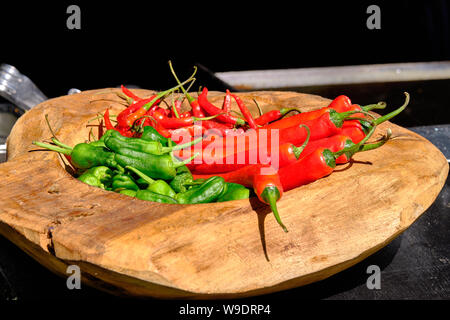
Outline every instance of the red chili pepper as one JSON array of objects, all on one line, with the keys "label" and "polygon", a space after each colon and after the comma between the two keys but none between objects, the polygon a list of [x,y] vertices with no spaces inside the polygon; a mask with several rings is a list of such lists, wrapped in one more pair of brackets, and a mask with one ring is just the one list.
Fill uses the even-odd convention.
[{"label": "red chili pepper", "polygon": [[176,118],[172,118],[168,117],[160,112],[160,111],[157,110],[153,112],[153,114],[154,118],[164,127],[168,129],[175,129],[179,128],[193,125],[195,121],[207,121],[216,117],[216,116],[202,118],[190,117]]},{"label": "red chili pepper", "polygon": [[147,109],[143,107],[149,105],[149,108],[159,103],[159,99],[158,99],[153,102],[154,98],[155,100],[156,94],[151,97],[146,99],[143,99],[139,101],[134,104],[134,109],[135,111],[127,116],[126,117],[125,121],[121,123],[121,126],[130,127],[131,127],[136,120],[145,116],[148,110],[149,109]]},{"label": "red chili pepper", "polygon": [[[278,167],[282,167],[294,162],[298,160],[306,148],[309,144],[310,135],[310,131],[308,127],[304,126],[307,131],[308,131],[308,135],[304,142],[302,146],[298,147],[291,143],[285,143],[280,145],[278,152]],[[275,165],[274,160],[271,154],[271,163],[273,167]]]},{"label": "red chili pepper", "polygon": [[[226,146],[226,141],[215,141],[217,147],[223,146],[222,151],[214,154],[204,154],[200,158],[203,163],[197,163],[190,168],[197,173],[218,173],[231,171],[246,164],[251,164],[249,160],[259,161],[254,155],[259,155],[261,147],[261,143],[267,147],[272,145],[272,130],[267,130],[267,140],[261,140],[257,138],[259,131],[267,127],[265,127],[246,133],[247,139],[243,140],[246,145],[239,144],[234,141],[234,148]],[[310,130],[311,134],[310,139],[312,141],[334,135],[339,134],[344,120],[350,117],[359,111],[351,111],[339,113],[331,109],[318,118],[303,122]],[[290,143],[297,145],[304,143],[308,134],[307,130],[302,126],[292,126],[294,127],[283,128],[278,130],[278,144]],[[407,100],[403,106],[384,116],[372,121],[373,125],[377,125],[393,117],[402,111],[407,105],[409,98]],[[264,150],[261,152],[268,152]]]},{"label": "red chili pepper", "polygon": [[351,111],[348,109],[352,104],[352,103],[349,97],[345,95],[341,95],[337,97],[325,108],[331,108],[337,111],[338,112],[342,112]]},{"label": "red chili pepper", "polygon": [[[212,155],[204,153],[201,158],[203,163],[197,163],[192,170],[198,173],[218,173],[231,171],[249,164],[252,159],[254,165],[260,161],[259,157],[260,153],[270,154],[268,149],[272,147],[272,135],[276,132],[278,136],[274,135],[278,140],[278,145],[289,143],[296,145],[303,144],[308,135],[308,131],[305,126],[309,128],[310,132],[310,140],[314,140],[330,136],[337,133],[338,127],[330,118],[330,113],[327,113],[317,119],[307,121],[304,125],[277,130],[274,133],[271,129],[266,131],[266,139],[261,139],[258,137],[262,128],[246,132],[242,138],[234,138],[232,146],[227,146],[227,139],[220,139],[216,141],[212,148],[216,147],[218,148],[222,147],[222,152],[217,152]],[[332,118],[342,118],[341,121],[345,118],[340,114],[334,112]]]},{"label": "red chili pepper", "polygon": [[220,174],[201,174],[201,175],[193,173],[193,179],[207,179],[213,176],[218,176],[223,177],[225,181],[240,184],[253,189],[260,200],[264,203],[269,204],[276,219],[286,233],[287,229],[281,221],[277,208],[276,203],[283,195],[283,190],[279,175],[278,174],[276,169],[268,165],[255,164],[246,166],[234,171]]},{"label": "red chili pepper", "polygon": [[336,152],[333,152],[329,149],[322,147],[316,149],[311,153],[302,158],[297,161],[279,169],[279,175],[284,191],[287,191],[299,186],[309,183],[331,174],[336,166],[336,159],[343,155],[344,155],[349,159],[356,153],[375,149],[383,145],[390,137],[390,133],[380,142],[368,145],[364,145],[364,144],[374,132],[376,126],[374,126],[366,137],[357,144],[352,143],[344,148]]},{"label": "red chili pepper", "polygon": [[[199,158],[202,162],[199,164],[196,163],[190,167],[195,173],[219,173],[234,170],[245,164],[251,164],[249,159],[258,160],[255,156],[260,153],[261,143],[265,144],[266,147],[272,145],[271,139],[271,129],[268,132],[266,141],[255,138],[249,135],[256,135],[261,129],[261,128],[244,135],[248,138],[243,140],[244,145],[236,143],[236,138],[233,146],[227,146],[223,141],[216,141],[218,146],[225,146],[222,151],[214,154],[204,154]],[[358,111],[350,111],[342,113],[338,113],[332,109],[316,119],[311,120],[304,123],[310,130],[311,134],[310,139],[312,141],[334,135],[339,133],[339,129],[342,125],[343,121]],[[307,136],[307,131],[304,127],[298,126],[281,129],[278,132],[278,140],[279,144],[290,142],[296,145],[303,144]],[[409,102],[409,95],[405,92],[406,98],[404,105],[388,114],[371,122],[375,126],[392,118],[404,110]]]},{"label": "red chili pepper", "polygon": [[[271,154],[272,147],[271,142],[272,137],[270,130],[266,137],[258,137],[258,132],[255,130],[245,134],[228,139],[219,138],[211,143],[215,143],[211,146],[203,149],[202,162],[198,163],[190,164],[190,169],[196,173],[220,173],[233,171],[251,164],[270,163],[275,166],[283,166],[297,159],[306,144],[312,136],[313,132],[312,128],[302,124],[299,128],[288,128],[283,130],[295,131],[295,135],[299,140],[304,139],[298,144],[303,143],[302,148],[297,148],[294,144],[283,138],[280,129],[279,144],[276,155]],[[231,142],[231,146],[226,144]],[[272,158],[277,156],[277,159]]]},{"label": "red chili pepper", "polygon": [[222,107],[222,111],[226,113],[229,113],[231,109],[231,94],[229,90],[227,88],[226,91],[226,95],[225,95]]},{"label": "red chili pepper", "polygon": [[226,134],[229,130],[234,128],[233,125],[224,123],[217,122],[209,120],[205,120],[207,121],[202,121],[202,125],[205,129],[206,130],[218,130],[215,132],[218,132],[223,135],[227,135]]},{"label": "red chili pepper", "polygon": [[254,129],[257,129],[257,126],[253,117],[248,109],[245,105],[243,101],[237,96],[235,94],[231,94],[231,95],[234,99],[238,105],[239,108],[242,114],[250,127],[250,128]]},{"label": "red chili pepper", "polygon": [[105,126],[107,130],[114,130],[119,131],[112,125],[109,115],[109,109],[106,109],[105,113],[104,114],[104,118]]},{"label": "red chili pepper", "polygon": [[264,174],[261,171],[254,175],[253,184],[254,191],[258,197],[260,201],[269,205],[270,206],[276,220],[285,232],[288,232],[279,215],[276,203],[282,197],[283,193],[283,188],[277,170],[270,168],[264,168],[267,169],[272,169],[272,172]]},{"label": "red chili pepper", "polygon": [[119,113],[117,117],[117,127],[119,127],[128,128],[129,126],[127,122],[127,117],[138,110],[141,106],[139,103],[133,102],[131,105]]},{"label": "red chili pepper", "polygon": [[242,119],[234,117],[229,114],[221,114],[224,112],[219,108],[218,108],[210,102],[209,102],[207,98],[208,90],[205,86],[198,98],[198,102],[201,108],[206,111],[209,115],[214,116],[212,115],[217,115],[217,120],[226,123],[230,123],[234,125],[244,125],[245,123]]},{"label": "red chili pepper", "polygon": [[157,130],[160,134],[166,138],[170,138],[171,136],[171,134],[169,130],[165,128],[157,121],[152,117],[154,116],[149,115],[145,121],[143,125],[144,127],[148,125],[151,126]]},{"label": "red chili pepper", "polygon": [[195,101],[190,101],[191,109],[194,116],[199,117],[205,117],[205,113],[204,115],[203,111],[198,102],[198,100],[193,100]]},{"label": "red chili pepper", "polygon": [[361,125],[362,124],[353,124],[355,125],[351,126],[344,127],[339,130],[339,134],[342,135],[349,137],[354,143],[359,143],[366,135],[366,133]]},{"label": "red chili pepper", "polygon": [[115,128],[112,124],[109,117],[109,109],[106,109],[105,113],[104,114],[104,118],[105,126],[107,130],[115,130],[121,133],[121,135],[130,137],[131,136],[133,135],[133,132],[129,131],[128,129],[122,128]]},{"label": "red chili pepper", "polygon": [[[178,136],[176,137],[181,137],[186,135],[190,135],[192,137],[202,136],[205,132],[205,128],[203,126],[195,125],[191,125],[193,126],[182,127],[184,128],[173,129],[169,129],[169,131],[171,135],[171,137]],[[176,141],[180,139],[175,140],[173,139],[174,142],[178,142]]]},{"label": "red chili pepper", "polygon": [[[298,158],[299,159],[304,158],[312,153],[316,150],[320,148],[324,148],[328,149],[333,152],[336,152],[343,149],[347,146],[349,146],[349,139],[351,142],[351,138],[349,136],[342,134],[338,134],[333,136],[313,141],[307,144],[303,151]],[[336,159],[336,163],[344,163],[347,159],[346,155],[342,155]]]},{"label": "red chili pepper", "polygon": [[290,112],[295,111],[301,113],[299,109],[293,108],[283,108],[279,110],[272,110],[263,114],[259,117],[255,119],[255,123],[260,126],[262,126],[279,119]]},{"label": "red chili pepper", "polygon": [[122,92],[127,96],[131,98],[136,101],[142,100],[141,99],[141,98],[132,93],[130,90],[125,87],[126,86],[121,85]]},{"label": "red chili pepper", "polygon": [[361,107],[357,105],[353,105],[349,101],[348,97],[344,96],[340,96],[335,99],[326,107],[311,111],[302,113],[286,118],[273,122],[264,127],[273,129],[277,128],[280,129],[292,126],[296,126],[310,120],[316,119],[331,110],[341,113],[356,110],[356,106],[361,110],[366,112],[376,108],[381,108],[385,107],[385,104],[381,102],[379,103]]},{"label": "red chili pepper", "polygon": [[283,187],[286,191],[294,188],[314,181],[331,174],[335,167],[336,166],[334,153],[327,149],[322,147],[317,149],[306,157],[290,165],[280,168],[280,177]]}]

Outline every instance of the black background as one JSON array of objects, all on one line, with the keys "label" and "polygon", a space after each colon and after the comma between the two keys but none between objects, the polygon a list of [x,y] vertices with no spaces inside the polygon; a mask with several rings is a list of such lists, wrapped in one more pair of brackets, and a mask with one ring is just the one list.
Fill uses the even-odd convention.
[{"label": "black background", "polygon": [[[450,1],[317,1],[301,2],[289,1],[207,2],[131,1],[113,2],[61,1],[55,2],[41,1],[33,3],[18,1],[0,5],[0,29],[3,33],[0,54],[0,63],[10,63],[31,78],[48,97],[64,96],[69,88],[89,89],[131,84],[150,89],[162,89],[174,84],[167,63],[170,58],[181,77],[189,75],[195,63],[201,63],[213,72],[239,70],[288,68],[450,60],[449,27]],[[81,30],[70,30],[66,27],[67,7],[71,4],[78,4],[81,10]],[[366,26],[367,6],[377,4],[381,10],[381,30],[369,30]],[[200,78],[197,85],[203,85]]]}]

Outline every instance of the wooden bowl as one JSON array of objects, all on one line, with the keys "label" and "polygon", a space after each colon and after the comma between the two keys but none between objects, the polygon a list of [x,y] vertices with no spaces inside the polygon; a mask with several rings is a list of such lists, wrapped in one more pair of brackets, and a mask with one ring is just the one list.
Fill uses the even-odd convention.
[{"label": "wooden bowl", "polygon": [[[89,133],[88,121],[107,108],[112,107],[111,115],[124,108],[116,94],[117,89],[100,89],[52,99],[37,106],[20,118],[8,138],[8,161],[0,165],[0,185],[3,198],[0,214],[0,233],[9,239],[47,268],[67,278],[67,265],[79,265],[84,283],[115,294],[146,297],[208,299],[244,297],[274,292],[303,285],[326,278],[357,263],[387,244],[407,228],[432,204],[445,182],[448,172],[448,164],[441,152],[423,137],[389,122],[379,126],[376,135],[391,127],[394,138],[379,149],[355,155],[352,163],[340,167],[330,176],[287,192],[278,204],[281,217],[290,232],[284,233],[273,217],[269,208],[255,199],[196,205],[175,205],[151,203],[86,185],[73,178],[57,153],[40,150],[32,144],[33,140],[43,140],[51,137],[44,118],[46,113],[60,141],[73,145],[86,140]],[[316,96],[291,92],[266,92],[239,93],[248,106],[254,106],[252,99],[256,99],[265,111],[278,107],[299,106],[304,111],[326,106],[329,100]],[[211,92],[209,96],[214,103],[221,104],[223,93]],[[153,92],[145,90],[134,90],[139,95],[146,98]]]}]

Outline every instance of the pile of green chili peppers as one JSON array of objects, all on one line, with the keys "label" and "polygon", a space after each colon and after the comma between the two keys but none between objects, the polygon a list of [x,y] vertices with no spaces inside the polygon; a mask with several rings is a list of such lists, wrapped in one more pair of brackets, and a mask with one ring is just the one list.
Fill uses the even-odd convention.
[{"label": "pile of green chili peppers", "polygon": [[77,168],[77,179],[89,185],[144,200],[153,202],[177,204],[192,204],[218,202],[250,198],[250,189],[235,183],[227,183],[222,177],[214,176],[208,179],[194,179],[186,164],[192,160],[196,155],[184,161],[180,161],[174,157],[172,152],[188,147],[199,142],[195,140],[190,143],[178,146],[169,139],[162,136],[152,126],[146,126],[140,138],[131,138],[122,136],[118,131],[108,130],[99,140],[88,143],[81,143],[71,147],[54,138],[52,140],[55,145],[38,142],[33,142],[35,145],[70,156],[71,163]]}]

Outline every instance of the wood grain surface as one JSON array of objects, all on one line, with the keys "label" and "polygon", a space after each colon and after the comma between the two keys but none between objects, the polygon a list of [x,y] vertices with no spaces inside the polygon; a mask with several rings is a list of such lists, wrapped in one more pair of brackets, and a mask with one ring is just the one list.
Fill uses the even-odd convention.
[{"label": "wood grain surface", "polygon": [[[281,216],[290,233],[284,233],[273,217],[269,208],[255,199],[196,205],[172,205],[147,202],[86,185],[73,178],[58,154],[41,150],[30,143],[34,140],[44,140],[52,137],[44,120],[47,113],[58,138],[71,146],[87,139],[91,128],[87,122],[108,107],[116,115],[123,107],[115,93],[116,89],[99,89],[49,100],[35,107],[18,120],[8,139],[8,161],[0,165],[2,204],[0,211],[0,232],[43,265],[59,275],[66,276],[66,266],[73,264],[80,266],[84,282],[113,294],[163,298],[217,299],[258,295],[303,285],[326,278],[355,264],[384,246],[406,229],[432,204],[443,186],[448,173],[447,161],[437,148],[421,136],[387,121],[378,128],[375,137],[391,127],[394,138],[379,149],[355,155],[352,163],[338,167],[332,175],[285,193],[278,205]],[[238,93],[247,104],[253,106],[255,98],[265,111],[276,108],[297,106],[304,111],[326,106],[329,100],[318,96],[289,92],[263,92]],[[211,101],[219,105],[224,95],[219,92],[210,92]],[[152,90],[134,90],[141,97],[151,96]]]}]

